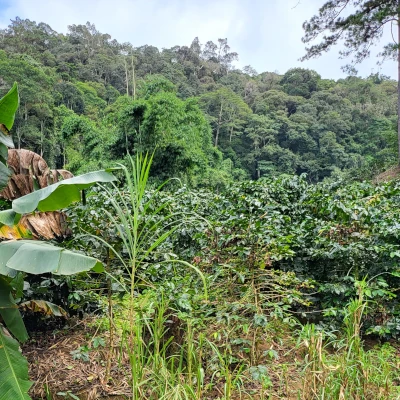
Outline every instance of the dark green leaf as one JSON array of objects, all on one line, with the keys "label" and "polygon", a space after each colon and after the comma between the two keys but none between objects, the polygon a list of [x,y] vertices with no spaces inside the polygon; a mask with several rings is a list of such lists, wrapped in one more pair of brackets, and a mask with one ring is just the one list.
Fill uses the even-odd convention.
[{"label": "dark green leaf", "polygon": [[12,289],[11,285],[8,283],[4,277],[0,276],[0,313],[7,327],[10,331],[19,341],[23,342],[28,339],[28,335],[25,326],[18,308],[13,298],[11,293]]},{"label": "dark green leaf", "polygon": [[7,335],[0,323],[0,400],[30,400],[28,392],[33,383],[29,381],[28,372],[28,363],[27,361],[20,351],[18,342],[8,335]]},{"label": "dark green leaf", "polygon": [[19,103],[19,99],[17,83],[14,83],[13,87],[10,90],[4,97],[0,99],[0,124],[4,124],[5,128],[0,129],[0,142],[4,144],[9,147],[13,147],[13,144],[11,138],[7,132],[7,130],[11,130],[14,123],[15,114],[18,108]]}]

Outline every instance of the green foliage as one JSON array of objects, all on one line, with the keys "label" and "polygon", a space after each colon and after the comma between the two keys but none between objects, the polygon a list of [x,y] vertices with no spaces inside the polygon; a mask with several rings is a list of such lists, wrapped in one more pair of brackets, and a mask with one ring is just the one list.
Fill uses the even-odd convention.
[{"label": "green foliage", "polygon": [[0,243],[1,254],[0,259],[0,274],[14,276],[16,270],[34,274],[52,273],[56,275],[70,275],[85,271],[93,270],[96,272],[103,272],[103,266],[98,260],[78,254],[69,251],[46,243],[27,240],[20,240],[16,241],[8,241]]},{"label": "green foliage", "polygon": [[81,192],[99,182],[111,182],[116,179],[110,172],[104,171],[95,171],[63,181],[58,182],[19,198],[12,202],[12,209],[8,210],[0,211],[0,226],[5,225],[11,226],[19,221],[21,215],[37,211],[55,211],[66,207],[72,203],[80,201],[83,198]]},{"label": "green foliage", "polygon": [[[244,281],[251,271],[264,271],[270,268],[294,273],[308,285],[310,277],[314,281],[318,292],[296,307],[298,312],[307,311],[307,300],[317,308],[329,310],[324,318],[323,313],[316,313],[315,317],[334,324],[339,321],[341,307],[355,294],[354,281],[368,275],[371,290],[367,295],[374,300],[363,326],[364,331],[376,332],[383,336],[398,336],[397,322],[398,318],[397,301],[394,295],[398,282],[397,276],[399,247],[397,226],[400,217],[398,211],[399,184],[395,182],[375,186],[367,183],[346,184],[342,182],[309,184],[305,177],[287,177],[264,179],[257,182],[244,182],[229,186],[222,194],[199,189],[194,193],[186,189],[171,193],[164,191],[156,195],[155,204],[171,204],[162,212],[201,216],[209,221],[179,227],[154,256],[146,260],[148,267],[139,271],[140,280],[158,282],[167,277],[172,280],[174,269],[161,262],[164,254],[177,254],[184,259],[190,261],[198,257],[208,265],[221,269],[221,264],[231,265],[233,274]],[[88,209],[79,208],[70,215],[77,226],[89,232],[106,231],[108,226],[97,209],[107,204],[100,194],[88,198]],[[111,229],[109,241],[120,249],[124,248],[117,233]],[[86,251],[91,249],[97,257],[101,256],[90,241],[81,248]],[[287,296],[276,302],[282,307],[290,306],[291,297]],[[390,310],[390,314],[382,318],[381,308]],[[163,235],[161,222],[158,235]],[[294,290],[292,299],[299,297]]]},{"label": "green foliage", "polygon": [[204,117],[195,103],[189,100],[183,101],[172,94],[163,93],[150,98],[143,119],[139,148],[145,151],[155,151],[154,168],[154,174],[162,179],[179,176],[191,176],[194,169],[199,175],[209,167],[208,157],[212,158],[212,153],[209,128]]},{"label": "green foliage", "polygon": [[[2,124],[4,124],[6,129],[9,130],[11,129],[14,123],[14,117],[16,112],[18,108],[19,103],[18,88],[15,82],[13,86],[10,90],[5,96],[0,99],[0,109],[1,111],[0,116],[0,120]],[[10,147],[8,142],[4,142],[5,138],[1,136],[2,143]],[[3,131],[1,135],[4,135]]]},{"label": "green foliage", "polygon": [[3,360],[0,364],[0,379],[1,381],[0,400],[7,400],[11,398],[21,400],[29,400],[28,391],[32,384],[29,380],[28,375],[28,364],[26,360],[22,355],[20,351],[18,342],[7,334],[5,332],[2,326],[0,326],[0,360]]},{"label": "green foliage", "polygon": [[[345,342],[327,342],[340,347],[338,354],[324,354],[327,364],[344,368],[326,371],[325,387],[337,395],[341,391],[334,383],[347,381],[349,397],[358,391],[366,372],[371,378],[368,384],[378,386],[384,383],[371,368],[375,366],[391,379],[379,360],[387,360],[386,349],[368,354],[362,350],[361,332],[386,338],[399,336],[397,301],[400,215],[397,211],[400,189],[397,182],[376,185],[352,180],[371,176],[389,166],[395,159],[396,83],[378,74],[363,79],[352,76],[335,82],[321,79],[315,71],[294,68],[281,75],[265,72],[259,74],[249,66],[240,71],[231,66],[238,55],[230,50],[226,38],[201,46],[197,37],[191,45],[159,50],[151,45],[134,48],[129,44],[121,44],[96,30],[92,24],[70,26],[67,35],[58,34],[44,24],[17,19],[0,34],[0,67],[5,84],[20,80],[21,107],[15,117],[14,129],[18,147],[28,147],[48,158],[51,166],[72,168],[73,172],[107,167],[115,161],[121,162],[124,182],[109,188],[97,188],[89,194],[87,204],[69,209],[69,219],[74,232],[86,233],[65,244],[68,250],[26,241],[0,243],[0,312],[11,333],[21,340],[25,338],[17,305],[41,291],[46,301],[58,296],[61,303],[88,310],[94,302],[104,310],[104,290],[117,301],[122,317],[115,326],[130,357],[133,393],[138,398],[147,393],[156,398],[206,398],[213,389],[228,398],[245,393],[246,381],[258,387],[263,397],[275,383],[273,362],[281,357],[272,339],[271,348],[261,351],[257,344],[267,342],[273,325],[294,326],[294,315],[318,321],[320,327],[336,326],[347,334]],[[13,225],[22,213],[61,208],[81,198],[81,189],[87,189],[96,181],[114,181],[105,170],[69,180],[14,201],[11,209],[0,212],[0,224]],[[98,267],[97,260],[69,251],[79,250],[104,261],[110,282],[69,278],[41,277],[26,291],[21,285],[25,273],[73,273]],[[170,313],[184,325],[184,341],[175,343],[167,333]],[[369,307],[354,300],[360,287],[354,285],[366,276],[368,284],[362,290]],[[89,347],[83,344],[73,356],[87,358]],[[4,145],[0,146],[0,168],[5,164],[7,150]],[[314,332],[303,332],[312,343],[322,344]],[[137,155],[145,153],[153,154],[151,178],[149,174],[150,161]],[[175,177],[174,185],[148,186]],[[0,184],[5,184],[8,173],[5,166],[0,172]],[[315,363],[320,362],[318,349],[309,349]],[[330,2],[327,14],[340,2]],[[245,181],[250,176],[258,181]]]},{"label": "green foliage", "polygon": [[[0,301],[0,313],[1,317],[0,330],[0,375],[2,379],[0,396],[5,399],[11,396],[23,399],[29,399],[27,392],[31,385],[27,380],[27,363],[18,350],[18,343],[10,337],[3,325],[21,342],[27,340],[28,336],[14,297],[15,295],[22,296],[23,286],[22,274],[17,275],[17,271],[22,271],[33,274],[52,273],[62,275],[69,275],[93,269],[98,272],[103,272],[103,265],[98,260],[44,243],[22,240],[0,242],[0,286],[1,290]],[[115,180],[113,175],[105,171],[99,171],[59,182],[25,196],[20,197],[12,203],[12,210],[1,211],[1,223],[14,224],[22,214],[33,212],[37,209],[42,210],[53,210],[70,205],[73,202],[81,199],[81,191],[88,188],[98,181],[109,182]],[[4,122],[11,126],[13,121],[13,117],[18,106],[18,89],[16,85],[0,101],[0,115]],[[47,303],[46,314],[50,309],[54,313],[55,308]],[[8,135],[8,130],[4,123],[2,128]],[[1,166],[6,158],[5,153],[0,162]],[[27,303],[23,303],[23,307],[27,307]]]},{"label": "green foliage", "polygon": [[175,85],[172,82],[161,75],[150,75],[141,83],[140,90],[140,96],[147,100],[151,97],[160,93],[175,93],[176,91]]},{"label": "green foliage", "polygon": [[348,399],[370,398],[375,399],[391,399],[397,398],[399,393],[397,385],[393,385],[393,379],[396,379],[396,366],[397,358],[390,346],[375,347],[367,350],[364,345],[360,335],[363,316],[367,311],[370,302],[364,298],[367,288],[365,280],[356,283],[358,295],[347,304],[343,317],[344,332],[336,334],[318,329],[315,325],[305,325],[299,335],[299,343],[305,350],[306,364],[303,373],[303,385],[302,398],[307,399],[323,398],[334,399],[342,397]]},{"label": "green foliage", "polygon": [[[18,18],[0,33],[0,65],[4,82],[9,86],[17,79],[20,85],[21,107],[15,118],[16,147],[29,148],[44,156],[51,168],[66,168],[77,174],[109,167],[113,161],[124,162],[127,153],[156,150],[153,173],[158,181],[177,176],[192,186],[224,187],[231,181],[290,173],[307,173],[311,181],[317,182],[341,171],[356,179],[369,178],[390,166],[396,159],[396,83],[379,74],[363,79],[352,76],[338,81],[324,80],[314,71],[293,67],[282,76],[269,72],[258,73],[248,65],[241,71],[233,68],[232,63],[237,57],[225,38],[201,46],[198,37],[189,45],[160,50],[148,45],[136,48],[127,43],[122,44],[97,30],[93,24],[71,25],[67,34],[59,34],[45,24]],[[321,51],[333,44],[337,31],[342,25],[350,32],[354,27],[357,38],[349,47],[358,45],[364,29],[375,24],[381,16],[384,24],[393,9],[385,2],[380,0],[368,15],[367,2],[361,2],[354,13],[354,20],[339,17],[332,26],[333,34]],[[343,1],[334,1],[323,7],[320,16],[307,26],[307,40],[318,34],[330,12],[343,5]],[[195,101],[188,98],[197,99],[201,112],[194,107]],[[378,38],[380,28],[369,39]],[[367,55],[362,43],[360,55]]]},{"label": "green foliage", "polygon": [[14,116],[19,104],[18,88],[15,82],[13,86],[5,96],[0,99],[0,190],[5,187],[11,174],[6,166],[6,162],[8,155],[8,151],[7,147],[13,147],[13,142],[9,134],[9,130],[11,129],[14,123]]},{"label": "green foliage", "polygon": [[[20,314],[18,307],[12,295],[13,289],[10,280],[6,278],[4,272],[4,268],[1,268],[0,283],[1,292],[0,297],[0,314],[7,327],[10,331],[19,341],[23,342],[28,339],[28,335]],[[4,330],[2,326],[0,326],[0,330]]]},{"label": "green foliage", "polygon": [[231,90],[226,88],[221,88],[216,91],[204,94],[200,99],[200,104],[209,117],[210,122],[213,129],[214,137],[214,146],[217,147],[221,139],[220,135],[225,134],[231,143],[233,137],[237,131],[240,131],[247,115],[251,114],[251,111],[245,102]]},{"label": "green foliage", "polygon": [[221,158],[219,152],[211,146],[211,132],[208,124],[194,99],[188,99],[184,101],[178,98],[175,93],[163,90],[157,92],[153,95],[148,94],[145,100],[130,101],[126,99],[119,104],[115,130],[118,136],[111,148],[116,157],[123,158],[127,153],[154,152],[154,156],[152,173],[158,181],[172,177],[178,177],[191,183],[204,182],[210,171],[220,163]]},{"label": "green foliage", "polygon": [[[0,161],[0,188],[4,188],[7,184],[9,178],[11,174],[11,173],[3,161],[5,161],[6,160],[2,157]],[[4,146],[7,151],[7,148],[2,144],[0,144],[0,147]],[[1,216],[0,218],[0,222],[2,222],[1,220]]]},{"label": "green foliage", "polygon": [[93,82],[77,82],[76,86],[82,94],[82,98],[85,106],[85,114],[89,116],[94,119],[98,118],[98,114],[102,112],[107,105],[106,101],[99,97],[98,93],[93,86],[93,83],[96,87],[96,82],[92,83]]},{"label": "green foliage", "polygon": [[[225,192],[215,193],[203,189],[194,191],[183,188],[175,192],[146,190],[142,199],[151,199],[151,204],[144,203],[139,226],[149,232],[149,238],[168,236],[152,253],[138,252],[140,262],[136,269],[136,289],[134,299],[135,341],[128,341],[138,397],[144,396],[144,391],[156,397],[169,394],[173,382],[187,383],[180,393],[198,390],[191,398],[205,398],[215,386],[227,397],[246,392],[248,382],[264,392],[266,399],[276,387],[275,376],[284,376],[286,351],[280,350],[283,342],[297,334],[272,331],[281,321],[288,326],[296,326],[295,316],[320,322],[310,334],[308,324],[298,336],[302,354],[296,353],[297,367],[304,368],[304,393],[320,393],[324,388],[336,399],[341,387],[351,396],[373,393],[369,398],[379,398],[379,388],[383,388],[381,398],[396,392],[390,388],[397,370],[392,359],[394,350],[387,346],[369,350],[363,348],[362,335],[397,336],[397,299],[394,293],[398,285],[397,259],[398,243],[396,227],[399,219],[396,204],[400,192],[396,181],[376,186],[366,183],[331,183],[309,184],[305,177],[286,177],[233,184]],[[132,297],[119,295],[129,275],[121,271],[123,263],[130,265],[130,251],[125,241],[125,223],[109,224],[104,218],[104,213],[117,221],[125,215],[130,219],[135,213],[133,207],[123,214],[110,205],[123,193],[114,191],[106,198],[102,192],[89,195],[87,206],[71,211],[73,226],[94,235],[79,239],[79,248],[107,258],[109,272],[113,276],[114,322],[102,322],[102,326],[115,326],[122,338],[130,332],[130,311]],[[209,289],[209,303],[202,298],[202,282],[196,275],[173,267],[178,258],[191,262],[203,272]],[[175,317],[182,321],[183,346],[174,351],[174,339],[169,338],[164,319],[176,321]],[[104,253],[103,240],[117,252],[118,256],[112,257]],[[108,232],[98,244],[92,239],[96,232]],[[333,326],[337,329],[338,338],[331,340]],[[361,289],[364,297],[361,302],[356,298]],[[151,246],[144,235],[142,246]],[[281,392],[281,397],[288,396],[288,387]],[[125,202],[129,201],[128,190],[124,191]],[[165,361],[175,359],[175,368]],[[358,282],[367,274],[369,282]],[[189,376],[199,377],[195,384]],[[303,364],[303,353],[308,357]],[[291,385],[292,375],[286,380]],[[321,337],[317,332],[325,330]]]},{"label": "green foliage", "polygon": [[[316,57],[327,51],[334,45],[343,41],[346,49],[340,52],[342,57],[353,55],[353,65],[347,65],[344,69],[355,75],[357,72],[354,65],[369,57],[371,46],[375,45],[382,37],[386,25],[390,23],[392,30],[394,21],[398,20],[399,14],[399,8],[397,2],[385,0],[355,0],[349,1],[341,0],[327,1],[319,10],[319,13],[303,24],[305,35],[302,40],[306,43],[312,42],[327,30],[331,34],[323,36],[321,42],[308,48],[303,60]],[[383,51],[378,55],[384,58],[398,59],[399,45],[392,34],[392,41],[383,46]],[[398,161],[400,158],[400,122],[398,122],[397,132],[398,136]],[[362,90],[361,99],[363,100],[364,90]],[[400,88],[396,96],[400,97]],[[342,13],[347,13],[343,18]]]},{"label": "green foliage", "polygon": [[[362,1],[355,0],[349,1],[341,0],[327,1],[319,10],[319,14],[311,18],[310,21],[304,23],[303,27],[305,31],[305,35],[303,40],[306,44],[312,41],[325,31],[329,31],[330,35],[324,37],[320,44],[313,45],[307,49],[306,59],[320,55],[323,52],[328,50],[340,40],[344,39],[346,46],[346,50],[342,51],[342,56],[347,56],[351,54],[355,54],[355,62],[359,62],[370,55],[370,46],[382,37],[384,25],[398,17],[398,5],[394,2],[386,0]],[[397,49],[398,47],[396,43],[390,43],[384,47],[384,56],[397,57]],[[351,13],[345,17],[339,16],[345,7],[352,7]]]},{"label": "green foliage", "polygon": [[300,96],[306,98],[310,98],[312,93],[316,91],[318,87],[318,84],[321,78],[315,71],[299,68],[293,68],[286,72],[282,78],[280,84],[283,85],[284,91],[288,94],[292,96]]}]

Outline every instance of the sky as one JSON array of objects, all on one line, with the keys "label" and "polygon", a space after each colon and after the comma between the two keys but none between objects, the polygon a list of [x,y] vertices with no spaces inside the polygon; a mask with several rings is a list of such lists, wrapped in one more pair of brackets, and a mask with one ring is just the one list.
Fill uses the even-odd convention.
[{"label": "sky", "polygon": [[[316,59],[300,62],[299,58],[305,54],[305,45],[300,41],[303,35],[302,24],[316,13],[325,0],[88,0],[0,0],[0,28],[4,28],[17,16],[38,22],[45,22],[58,32],[67,33],[68,25],[77,24],[94,23],[100,32],[107,33],[120,42],[129,42],[136,47],[147,44],[163,48],[168,48],[178,45],[189,45],[196,36],[203,45],[209,40],[216,42],[218,38],[227,38],[232,51],[239,53],[238,69],[249,64],[259,72],[274,71],[283,74],[290,68],[297,67],[315,69],[324,79],[340,79],[347,75],[341,71],[341,66],[348,64],[350,60],[339,59],[340,45]],[[374,55],[357,66],[359,76],[365,77],[373,73],[379,72],[396,79],[397,70],[395,61],[387,61],[381,66],[376,65],[377,59]],[[390,32],[385,32],[381,45],[391,42]],[[376,54],[381,50],[379,46],[371,51]]]}]

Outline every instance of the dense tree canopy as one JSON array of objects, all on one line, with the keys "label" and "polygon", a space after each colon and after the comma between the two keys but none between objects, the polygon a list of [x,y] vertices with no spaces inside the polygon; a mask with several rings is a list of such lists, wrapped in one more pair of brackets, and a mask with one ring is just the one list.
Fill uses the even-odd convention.
[{"label": "dense tree canopy", "polygon": [[[301,68],[294,68],[281,75],[271,72],[257,73],[250,65],[240,70],[232,64],[239,56],[229,48],[227,39],[206,42],[203,46],[198,37],[189,45],[160,50],[150,45],[135,47],[128,43],[121,43],[98,31],[93,24],[69,25],[67,34],[59,34],[45,24],[17,18],[0,34],[0,94],[4,94],[16,79],[20,84],[21,102],[14,129],[16,145],[36,151],[47,159],[51,167],[68,168],[76,173],[108,165],[138,151],[155,151],[154,170],[160,180],[175,175],[195,185],[211,184],[218,185],[234,180],[292,173],[307,173],[310,181],[318,181],[333,174],[346,173],[353,177],[367,177],[394,163],[396,143],[396,82],[377,74],[364,79],[353,76],[336,81],[323,79],[317,72]],[[308,39],[316,33],[316,27],[321,21],[315,17],[308,27]],[[328,18],[336,7],[323,7],[320,18]]]}]

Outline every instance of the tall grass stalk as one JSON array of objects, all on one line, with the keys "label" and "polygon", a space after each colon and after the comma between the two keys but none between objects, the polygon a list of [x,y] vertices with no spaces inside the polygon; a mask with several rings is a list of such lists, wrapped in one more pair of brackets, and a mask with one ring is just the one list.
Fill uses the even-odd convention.
[{"label": "tall grass stalk", "polygon": [[390,385],[395,381],[396,362],[392,359],[393,353],[386,346],[365,350],[361,336],[362,318],[369,304],[364,297],[366,284],[365,280],[357,283],[358,297],[350,301],[345,310],[343,323],[344,327],[343,336],[339,338],[317,329],[315,325],[309,323],[303,327],[300,337],[306,352],[305,358],[306,362],[303,375],[303,390],[301,398],[305,400],[332,400],[341,399],[358,400],[395,399],[399,398],[399,392],[395,389],[396,385]]},{"label": "tall grass stalk", "polygon": [[[224,352],[220,351],[216,345],[212,342],[207,339],[206,340],[213,353],[219,360],[220,369],[218,372],[224,379],[224,387],[223,400],[230,400],[234,389],[236,389],[238,394],[241,396],[244,376],[243,373],[245,366],[242,362],[232,371],[230,369],[230,361],[231,355],[225,348]],[[213,378],[216,374],[214,372]]]},{"label": "tall grass stalk", "polygon": [[[112,188],[102,187],[106,197],[112,206],[113,212],[103,209],[111,224],[116,230],[123,245],[124,254],[102,238],[96,238],[105,245],[121,264],[129,277],[129,282],[123,285],[125,291],[129,296],[129,329],[123,336],[124,347],[128,351],[131,368],[132,392],[133,400],[147,398],[146,390],[151,386],[152,398],[157,392],[157,398],[196,399],[196,390],[192,389],[193,378],[195,371],[194,362],[197,358],[194,353],[193,332],[188,331],[188,347],[177,357],[168,357],[167,348],[172,338],[167,339],[165,317],[168,306],[163,296],[157,304],[152,303],[151,297],[139,296],[137,280],[137,271],[156,250],[183,224],[194,218],[167,211],[169,202],[155,205],[155,195],[162,189],[166,182],[150,193],[147,191],[149,175],[153,157],[146,155],[139,155],[134,158],[129,157],[129,169],[122,165],[120,167],[123,172],[126,184],[125,189],[120,189],[114,184]],[[186,261],[171,260],[195,271],[203,281],[205,296],[207,296],[206,280],[200,270]],[[182,373],[187,374],[186,384],[182,384]],[[117,279],[109,272],[110,279]],[[148,310],[153,310],[150,318]],[[177,361],[179,368],[175,367]]]}]

